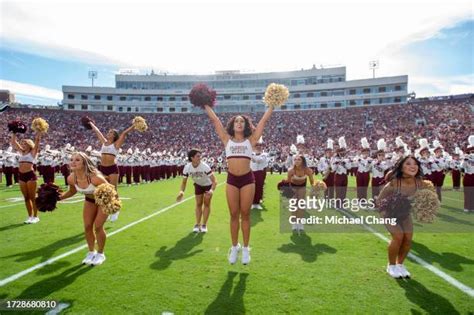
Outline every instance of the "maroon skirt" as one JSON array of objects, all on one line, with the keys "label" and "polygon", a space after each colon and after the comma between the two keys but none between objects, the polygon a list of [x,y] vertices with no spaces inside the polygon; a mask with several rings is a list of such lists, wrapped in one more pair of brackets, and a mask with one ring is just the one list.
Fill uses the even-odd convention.
[{"label": "maroon skirt", "polygon": [[117,165],[115,163],[114,165],[108,166],[100,166],[99,169],[105,176],[108,176],[114,174],[119,174],[119,169]]},{"label": "maroon skirt", "polygon": [[22,173],[19,172],[19,178],[18,176],[19,181],[27,182],[30,181],[36,181],[37,179],[37,177],[34,171],[28,171],[30,172]]}]

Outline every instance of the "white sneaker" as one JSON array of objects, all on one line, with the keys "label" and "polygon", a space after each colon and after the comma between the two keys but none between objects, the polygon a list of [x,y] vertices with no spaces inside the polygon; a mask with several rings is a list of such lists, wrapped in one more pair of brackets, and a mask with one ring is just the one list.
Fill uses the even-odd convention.
[{"label": "white sneaker", "polygon": [[250,248],[248,247],[242,247],[242,256],[241,261],[243,265],[245,265],[249,264],[251,259],[250,254]]},{"label": "white sneaker", "polygon": [[257,204],[256,207],[256,209],[263,210],[263,207],[259,204]]},{"label": "white sneaker", "polygon": [[258,205],[256,204],[252,204],[251,210],[252,209],[257,209]]},{"label": "white sneaker", "polygon": [[32,222],[32,218],[34,217],[28,217],[24,222],[24,224],[31,224]]},{"label": "white sneaker", "polygon": [[292,224],[292,231],[295,232],[298,230],[298,224]]},{"label": "white sneaker", "polygon": [[403,264],[397,264],[396,267],[397,267],[399,272],[401,276],[401,277],[406,278],[410,278],[411,276],[411,275],[408,271]]},{"label": "white sneaker", "polygon": [[207,233],[208,231],[207,226],[205,225],[201,225],[200,230],[202,233]]},{"label": "white sneaker", "polygon": [[401,275],[396,265],[392,265],[388,264],[386,270],[389,275],[393,278],[401,278]]},{"label": "white sneaker", "polygon": [[34,224],[35,224],[39,222],[40,221],[39,217],[31,217],[31,222],[29,223]]},{"label": "white sneaker", "polygon": [[88,253],[85,258],[82,262],[82,264],[89,265],[91,265],[92,261],[93,261],[95,256],[98,253],[95,251],[91,252],[88,252]]},{"label": "white sneaker", "polygon": [[91,265],[94,266],[101,265],[106,259],[105,255],[102,253],[97,253],[94,257],[92,261],[91,260]]},{"label": "white sneaker", "polygon": [[240,244],[235,245],[237,246],[231,246],[230,250],[229,248],[228,260],[230,264],[235,264],[237,260],[238,256],[238,254],[241,248]]},{"label": "white sneaker", "polygon": [[115,222],[118,218],[120,211],[117,212],[109,216],[111,222]]},{"label": "white sneaker", "polygon": [[471,212],[467,209],[464,209],[465,214],[466,213],[467,213]]},{"label": "white sneaker", "polygon": [[304,231],[304,224],[298,224],[298,230],[300,231]]},{"label": "white sneaker", "polygon": [[195,233],[199,233],[200,231],[200,227],[197,223],[193,228],[193,232]]}]

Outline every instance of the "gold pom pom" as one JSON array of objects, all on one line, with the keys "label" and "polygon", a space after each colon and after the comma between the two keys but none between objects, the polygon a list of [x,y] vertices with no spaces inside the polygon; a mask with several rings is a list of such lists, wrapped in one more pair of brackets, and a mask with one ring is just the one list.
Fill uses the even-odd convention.
[{"label": "gold pom pom", "polygon": [[118,198],[118,196],[114,186],[108,183],[103,183],[97,187],[94,193],[95,201],[96,205],[100,207],[105,214],[112,214],[118,212],[121,208],[121,202]]},{"label": "gold pom pom", "polygon": [[436,217],[440,204],[438,197],[435,191],[434,191],[429,188],[425,189],[420,189],[416,191],[412,198],[412,209],[414,214],[417,221],[425,223],[432,223]]},{"label": "gold pom pom", "polygon": [[41,132],[45,133],[47,132],[49,128],[49,124],[42,118],[36,118],[32,121],[32,125],[31,127],[33,131],[37,132]]},{"label": "gold pom pom", "polygon": [[315,181],[313,185],[313,191],[315,195],[319,197],[320,195],[322,196],[326,190],[327,188],[327,186],[324,181],[320,180],[315,180]]},{"label": "gold pom pom", "polygon": [[148,128],[148,127],[144,118],[140,116],[137,116],[133,119],[132,123],[135,129],[139,131],[140,132],[145,132]]},{"label": "gold pom pom", "polygon": [[267,88],[265,92],[265,94],[263,100],[267,106],[275,107],[279,107],[283,105],[287,100],[289,96],[289,92],[287,87],[283,85],[274,83],[271,83]]},{"label": "gold pom pom", "polygon": [[431,181],[427,180],[423,180],[423,181],[422,185],[423,189],[428,189],[434,192],[436,192],[436,189],[434,185]]}]

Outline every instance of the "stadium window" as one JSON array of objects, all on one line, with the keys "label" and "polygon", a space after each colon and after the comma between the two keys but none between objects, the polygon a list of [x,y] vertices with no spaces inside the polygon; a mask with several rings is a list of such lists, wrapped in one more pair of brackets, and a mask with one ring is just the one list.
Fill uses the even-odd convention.
[{"label": "stadium window", "polygon": [[364,105],[370,105],[371,104],[370,99],[365,99],[363,102]]},{"label": "stadium window", "polygon": [[314,93],[313,92],[310,92],[308,93],[307,94],[308,99],[310,97],[314,97]]},{"label": "stadium window", "polygon": [[70,99],[74,99],[75,98],[73,94],[68,94],[67,98]]},{"label": "stadium window", "polygon": [[350,95],[355,95],[356,94],[356,90],[355,89],[351,89],[349,92]]},{"label": "stadium window", "polygon": [[320,106],[320,108],[326,108],[329,106],[325,103],[322,103]]},{"label": "stadium window", "polygon": [[123,112],[123,108],[121,107],[118,108],[119,112]]},{"label": "stadium window", "polygon": [[188,108],[181,108],[181,112],[188,112]]},{"label": "stadium window", "polygon": [[96,100],[100,100],[101,98],[101,96],[99,95],[95,95],[94,98]]},{"label": "stadium window", "polygon": [[340,107],[343,105],[339,102],[337,102],[336,104],[335,102],[335,107]]},{"label": "stadium window", "polygon": [[364,88],[363,91],[364,95],[365,94],[371,93],[371,89],[369,88]]},{"label": "stadium window", "polygon": [[400,85],[396,85],[395,87],[395,91],[401,91],[401,86]]},{"label": "stadium window", "polygon": [[184,101],[188,101],[188,97],[186,96],[184,96],[180,98],[182,99],[180,100]]},{"label": "stadium window", "polygon": [[294,109],[301,109],[301,106],[299,105],[294,105]]},{"label": "stadium window", "polygon": [[400,103],[401,102],[401,98],[400,97],[396,97],[394,100],[395,103]]},{"label": "stadium window", "polygon": [[157,96],[157,101],[163,101],[163,97],[159,96],[158,98]]},{"label": "stadium window", "polygon": [[158,107],[157,110],[157,112],[163,112],[163,108],[162,107]]},{"label": "stadium window", "polygon": [[255,99],[258,100],[260,100],[264,97],[261,95],[257,95],[259,94],[255,95]]},{"label": "stadium window", "polygon": [[131,107],[127,107],[127,112],[131,112],[132,111]]},{"label": "stadium window", "polygon": [[386,92],[386,87],[379,87],[378,90],[379,94],[380,93]]},{"label": "stadium window", "polygon": [[355,100],[351,100],[349,103],[350,106],[355,106],[356,105],[356,101]]},{"label": "stadium window", "polygon": [[124,96],[120,96],[120,101],[125,101],[126,99],[126,97]]},{"label": "stadium window", "polygon": [[169,110],[169,112],[175,112],[175,108],[174,107],[170,107]]},{"label": "stadium window", "polygon": [[135,112],[139,112],[139,107],[135,107]]},{"label": "stadium window", "polygon": [[300,98],[300,94],[299,93],[295,93],[293,96],[293,98]]},{"label": "stadium window", "polygon": [[247,95],[243,95],[243,100],[249,100],[249,96]]},{"label": "stadium window", "polygon": [[144,99],[144,101],[151,101],[151,97],[150,96],[146,96]]},{"label": "stadium window", "polygon": [[224,95],[224,99],[226,100],[230,100],[231,99],[231,95]]},{"label": "stadium window", "polygon": [[87,100],[88,98],[88,96],[86,95],[81,95],[81,99],[83,100]]},{"label": "stadium window", "polygon": [[68,109],[74,109],[75,108],[73,104],[68,104]]},{"label": "stadium window", "polygon": [[107,96],[107,100],[110,101],[114,100],[113,99],[113,97],[111,96]]},{"label": "stadium window", "polygon": [[282,110],[286,110],[287,109],[287,105],[282,105],[281,108]]},{"label": "stadium window", "polygon": [[173,96],[171,97],[169,97],[169,101],[174,101],[177,99]]},{"label": "stadium window", "polygon": [[379,99],[379,104],[383,104],[384,103],[382,98]]},{"label": "stadium window", "polygon": [[88,109],[88,105],[83,105],[85,104],[81,105],[81,109],[83,110],[87,110]]},{"label": "stadium window", "polygon": [[113,110],[113,106],[111,105],[107,105],[107,109],[108,111],[112,111]]},{"label": "stadium window", "polygon": [[321,97],[325,97],[329,94],[325,91],[322,91],[321,93]]}]

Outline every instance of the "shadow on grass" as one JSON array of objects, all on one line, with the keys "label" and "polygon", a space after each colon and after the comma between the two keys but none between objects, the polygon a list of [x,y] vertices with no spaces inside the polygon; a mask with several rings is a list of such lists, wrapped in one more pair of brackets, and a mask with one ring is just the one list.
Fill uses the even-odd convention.
[{"label": "shadow on grass", "polygon": [[167,268],[171,265],[173,261],[177,260],[184,259],[191,257],[198,253],[204,250],[198,250],[192,251],[194,247],[198,245],[202,242],[203,238],[203,233],[191,233],[186,236],[178,241],[173,247],[168,250],[166,245],[162,247],[155,253],[155,257],[159,257],[159,260],[151,264],[150,268],[159,270],[163,270]]},{"label": "shadow on grass", "polygon": [[[408,300],[417,305],[421,308],[428,314],[460,314],[449,301],[449,300],[440,295],[430,291],[422,284],[415,280],[412,279],[408,280],[397,280],[397,283],[405,290],[405,294]],[[412,310],[412,314],[420,313],[415,310]]]},{"label": "shadow on grass", "polygon": [[1,227],[0,228],[0,232],[6,231],[8,230],[17,228],[22,226],[26,226],[26,224],[22,223],[18,223],[16,224],[12,224],[7,226]]},{"label": "shadow on grass", "polygon": [[264,221],[263,216],[262,218],[262,213],[267,211],[266,207],[263,205],[261,205],[263,209],[251,209],[251,227],[253,227],[257,225],[259,223]]},{"label": "shadow on grass", "polygon": [[81,233],[73,236],[55,241],[55,242],[34,250],[30,251],[2,257],[0,258],[6,258],[19,257],[15,261],[19,262],[32,260],[38,258],[36,257],[41,257],[41,262],[45,261],[52,257],[55,253],[55,252],[68,246],[76,244],[84,241],[84,235],[81,231]]},{"label": "shadow on grass", "polygon": [[57,275],[39,281],[33,284],[24,290],[16,299],[42,299],[47,297],[57,291],[60,291],[66,287],[72,284],[77,278],[93,268],[89,266],[77,265],[70,268]]},{"label": "shadow on grass", "polygon": [[246,282],[249,275],[248,273],[240,273],[239,280],[237,284],[233,290],[232,290],[234,279],[238,274],[237,272],[229,271],[227,275],[227,278],[214,301],[206,308],[205,314],[246,314],[243,298],[246,288]]},{"label": "shadow on grass", "polygon": [[295,253],[300,255],[303,261],[311,263],[316,261],[319,255],[325,253],[335,254],[338,250],[326,244],[312,244],[312,240],[307,234],[303,233],[301,234],[292,234],[291,239],[292,243],[287,244],[283,244],[278,250],[284,253]]},{"label": "shadow on grass", "polygon": [[[474,226],[474,223],[471,222],[466,220],[460,219],[457,218],[446,214],[440,213],[439,214],[438,212],[437,217],[446,222],[452,223],[455,224],[461,224],[465,225]],[[455,232],[454,230],[453,232]]]},{"label": "shadow on grass", "polygon": [[448,252],[444,252],[440,254],[433,251],[423,244],[413,241],[412,245],[412,249],[415,253],[426,261],[431,264],[437,263],[443,268],[450,270],[459,272],[464,270],[461,264],[474,264],[474,260],[457,254]]}]

